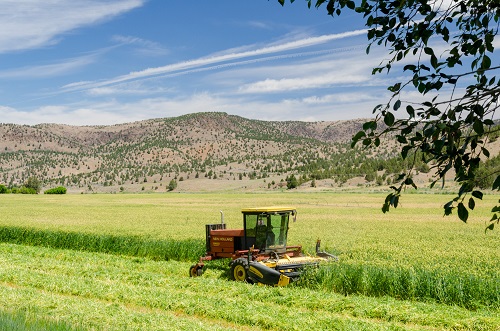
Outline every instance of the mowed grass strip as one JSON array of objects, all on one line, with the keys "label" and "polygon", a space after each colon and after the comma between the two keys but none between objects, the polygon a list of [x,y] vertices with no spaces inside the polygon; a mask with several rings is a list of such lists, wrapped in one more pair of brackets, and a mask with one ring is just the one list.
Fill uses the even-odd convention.
[{"label": "mowed grass strip", "polygon": [[[469,222],[465,224],[453,217],[442,217],[441,202],[448,201],[450,197],[442,195],[406,195],[401,207],[386,214],[381,213],[380,206],[384,198],[383,194],[287,193],[272,194],[163,194],[141,195],[81,195],[57,197],[32,196],[7,196],[0,209],[7,217],[0,219],[0,225],[10,228],[18,227],[16,243],[38,241],[23,233],[24,227],[53,243],[46,246],[152,257],[156,259],[197,260],[204,250],[204,224],[220,222],[219,210],[223,209],[228,228],[241,228],[241,208],[249,206],[294,205],[298,211],[298,221],[290,223],[289,244],[302,244],[308,252],[313,252],[316,239],[322,239],[323,248],[339,256],[341,262],[309,279],[303,286],[346,294],[362,294],[380,297],[388,295],[399,299],[432,300],[473,309],[480,306],[498,307],[498,289],[500,250],[498,246],[500,231],[484,232],[491,206],[497,201],[495,196],[486,196],[484,201],[478,202]],[[150,248],[138,249],[141,244]]]},{"label": "mowed grass strip", "polygon": [[436,304],[401,301],[386,297],[377,299],[361,296],[346,296],[296,287],[274,288],[227,281],[219,268],[210,269],[203,277],[189,278],[186,271],[190,263],[170,261],[152,261],[148,259],[8,244],[0,244],[0,306],[7,307],[13,312],[24,312],[33,318],[52,319],[68,325],[97,330],[156,330],[175,329],[192,330],[196,329],[257,330],[265,329],[294,330],[320,329],[325,330],[425,330],[445,329],[464,330],[494,330],[500,323],[499,311],[488,309],[469,311],[462,308]]},{"label": "mowed grass strip", "polygon": [[[500,307],[500,277],[486,278],[480,278],[474,275],[464,275],[426,270],[421,268],[412,268],[408,269],[364,264],[353,264],[351,259],[351,263],[342,262],[326,264],[321,267],[308,270],[297,284],[302,287],[325,290],[345,294],[358,294],[378,297],[387,296],[407,300],[434,300],[439,303],[457,305],[470,309],[476,309],[481,306]],[[203,242],[199,240],[156,240],[132,236],[117,236],[80,233],[71,233],[59,231],[28,229],[16,227],[0,227],[0,242],[66,249],[144,257],[159,260],[196,261],[204,252]]]}]

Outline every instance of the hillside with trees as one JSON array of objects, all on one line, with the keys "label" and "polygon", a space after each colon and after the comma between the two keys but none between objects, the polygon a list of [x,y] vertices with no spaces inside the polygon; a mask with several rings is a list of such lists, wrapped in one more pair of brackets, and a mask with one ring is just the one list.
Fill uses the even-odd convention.
[{"label": "hillside with trees", "polygon": [[[23,187],[33,178],[39,181],[42,188],[67,187],[69,193],[179,191],[203,191],[231,189],[290,189],[300,186],[313,187],[317,186],[338,187],[348,185],[387,185],[407,167],[407,162],[399,157],[394,143],[385,143],[375,150],[366,150],[361,147],[350,148],[350,139],[367,119],[328,122],[270,121],[253,120],[224,113],[196,113],[173,118],[156,119],[110,126],[73,126],[50,124],[30,125],[0,124],[0,184],[10,190]],[[416,169],[416,174],[429,172],[429,167],[422,162]]]}]

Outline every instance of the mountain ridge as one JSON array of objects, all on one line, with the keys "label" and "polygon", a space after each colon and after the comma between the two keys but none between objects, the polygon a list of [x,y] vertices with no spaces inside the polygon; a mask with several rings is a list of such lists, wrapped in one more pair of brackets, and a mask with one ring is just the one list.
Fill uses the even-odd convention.
[{"label": "mountain ridge", "polygon": [[[359,158],[359,151],[351,150],[349,146],[351,137],[360,130],[366,119],[309,122],[293,121],[261,121],[219,112],[203,112],[168,118],[162,118],[105,126],[75,126],[60,124],[17,125],[13,124],[0,124],[0,182],[9,186],[21,186],[31,175],[40,178],[45,188],[59,185],[68,186],[70,191],[91,192],[141,191],[165,189],[169,180],[184,181],[191,179],[219,179],[223,177],[241,181],[268,178],[274,178],[264,188],[277,188],[289,174],[304,174],[304,180],[316,172],[317,178],[335,173],[334,167],[340,164],[338,158],[344,157],[343,163],[348,166],[347,160]],[[383,152],[388,157],[395,155],[394,151],[387,149]]]}]

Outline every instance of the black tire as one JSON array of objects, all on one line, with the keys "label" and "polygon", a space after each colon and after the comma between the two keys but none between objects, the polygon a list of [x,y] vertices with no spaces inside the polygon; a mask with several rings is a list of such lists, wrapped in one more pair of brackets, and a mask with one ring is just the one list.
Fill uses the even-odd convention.
[{"label": "black tire", "polygon": [[232,280],[244,282],[248,282],[248,270],[249,268],[247,259],[243,258],[239,258],[233,261],[232,262],[230,268],[230,277]]},{"label": "black tire", "polygon": [[197,277],[202,275],[203,273],[203,267],[199,267],[201,266],[195,264],[190,267],[189,272],[190,277]]}]

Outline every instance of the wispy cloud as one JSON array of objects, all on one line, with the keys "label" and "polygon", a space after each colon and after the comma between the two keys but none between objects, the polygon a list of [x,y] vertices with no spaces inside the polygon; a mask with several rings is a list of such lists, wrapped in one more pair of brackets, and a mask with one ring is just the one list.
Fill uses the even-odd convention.
[{"label": "wispy cloud", "polygon": [[62,0],[43,1],[35,0],[3,0],[0,15],[0,53],[44,47],[58,42],[62,35],[76,29],[104,21],[143,5],[145,0],[74,0],[70,1]]},{"label": "wispy cloud", "polygon": [[133,45],[138,47],[135,50],[136,53],[147,56],[162,56],[168,54],[169,50],[162,45],[156,42],[151,41],[136,37],[130,36],[115,35],[112,39],[115,42],[122,44]]},{"label": "wispy cloud", "polygon": [[174,88],[168,88],[160,86],[145,86],[142,84],[135,82],[128,83],[111,86],[100,87],[88,90],[87,93],[93,96],[106,96],[111,95],[115,96],[120,95],[131,95],[140,96],[170,93],[174,92]]},{"label": "wispy cloud", "polygon": [[56,63],[41,65],[28,66],[0,71],[0,79],[12,79],[27,78],[32,79],[50,77],[64,75],[78,70],[96,61],[98,56],[97,52],[92,54],[86,55],[76,58],[66,59]]},{"label": "wispy cloud", "polygon": [[318,36],[306,38],[272,46],[264,47],[258,49],[209,57],[205,57],[154,68],[149,68],[141,71],[133,72],[107,80],[87,83],[76,86],[72,84],[64,86],[63,89],[68,90],[82,90],[106,86],[133,80],[144,79],[154,76],[163,75],[171,73],[177,73],[216,64],[224,65],[229,62],[245,58],[258,57],[276,53],[284,52],[303,48],[325,43],[335,40],[365,34],[367,30],[356,30],[343,33]]}]

